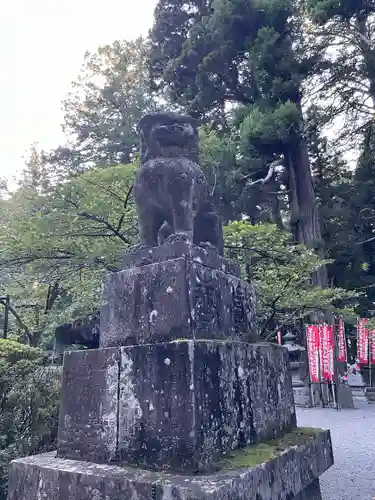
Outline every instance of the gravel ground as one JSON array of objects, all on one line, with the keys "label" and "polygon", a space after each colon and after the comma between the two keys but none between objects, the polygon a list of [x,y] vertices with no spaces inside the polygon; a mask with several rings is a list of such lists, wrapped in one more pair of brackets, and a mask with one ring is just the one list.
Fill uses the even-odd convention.
[{"label": "gravel ground", "polygon": [[332,409],[315,408],[311,409],[297,409],[298,425],[306,427],[330,428],[333,444],[335,465],[321,477],[321,485],[323,500],[375,500],[375,405],[368,405],[364,403],[354,410],[342,410],[338,412]]}]

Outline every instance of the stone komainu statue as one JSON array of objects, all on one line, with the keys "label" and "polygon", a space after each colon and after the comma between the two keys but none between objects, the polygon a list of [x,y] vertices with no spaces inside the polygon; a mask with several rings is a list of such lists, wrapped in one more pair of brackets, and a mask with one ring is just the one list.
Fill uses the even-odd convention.
[{"label": "stone komainu statue", "polygon": [[199,158],[199,144],[196,120],[191,117],[172,113],[148,114],[141,120],[138,126],[141,142],[141,166],[134,184],[133,192],[138,214],[141,246],[152,247],[165,243],[183,241],[201,246],[214,247],[221,256],[223,252],[223,238],[221,221],[213,206],[206,177],[198,164]]}]

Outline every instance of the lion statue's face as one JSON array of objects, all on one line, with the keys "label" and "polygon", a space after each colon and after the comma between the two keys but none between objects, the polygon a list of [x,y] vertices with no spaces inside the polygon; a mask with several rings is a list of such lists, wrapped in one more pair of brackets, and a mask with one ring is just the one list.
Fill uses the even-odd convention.
[{"label": "lion statue's face", "polygon": [[177,146],[178,147],[184,148],[186,144],[190,142],[195,139],[195,131],[190,123],[176,123],[169,125],[161,125],[157,124],[152,128],[151,133],[151,137],[158,141],[161,147]]},{"label": "lion statue's face", "polygon": [[140,122],[139,127],[141,137],[142,153],[142,162],[148,161],[149,159],[162,156],[165,157],[179,157],[183,156],[191,159],[198,163],[198,135],[196,123],[191,117],[171,114],[157,114],[147,116]]}]

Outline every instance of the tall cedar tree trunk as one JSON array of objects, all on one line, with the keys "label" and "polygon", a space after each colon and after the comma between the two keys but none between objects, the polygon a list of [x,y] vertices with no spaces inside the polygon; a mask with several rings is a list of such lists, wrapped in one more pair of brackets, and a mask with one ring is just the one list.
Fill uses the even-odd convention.
[{"label": "tall cedar tree trunk", "polygon": [[[313,187],[313,181],[307,145],[304,139],[299,134],[294,142],[285,156],[287,160],[287,166],[289,174],[289,182],[291,215],[293,236],[296,242],[303,244],[309,248],[313,248],[317,250],[320,257],[324,256],[322,244],[322,234],[320,222],[319,212]],[[328,284],[328,279],[326,266],[321,266],[314,274],[313,279],[313,283],[323,288],[327,288]],[[300,97],[298,97],[296,103],[299,109],[301,118],[301,123],[303,123],[302,107]]]},{"label": "tall cedar tree trunk", "polygon": [[[296,142],[294,146],[290,148],[286,156],[289,179],[289,196],[292,222],[291,227],[295,241],[309,247],[314,247],[318,244],[320,249],[319,254],[323,258],[323,252],[320,244],[321,240],[321,229],[318,209],[315,196],[309,158],[306,144],[301,137]],[[321,388],[319,384],[313,384],[312,389],[313,404],[320,405],[322,397],[326,403],[328,398],[328,387]],[[313,283],[325,289],[328,285],[328,279],[326,266],[322,266],[313,274]],[[306,349],[304,357],[304,364],[301,369],[301,377],[307,385],[310,381],[308,358]],[[304,330],[301,336],[301,343],[307,350],[307,339]],[[325,319],[329,323],[333,324],[334,317],[329,313]],[[318,317],[315,315],[309,319],[313,323],[317,323]]]},{"label": "tall cedar tree trunk", "polygon": [[[306,145],[302,140],[292,148],[291,148],[287,156],[287,164],[289,175],[289,181],[291,212],[292,226],[292,230],[295,241],[309,247],[317,248],[315,247],[321,243],[321,230],[318,210],[314,193],[309,159]],[[325,266],[321,266],[315,274],[313,278],[314,283],[324,288],[328,285],[327,271]],[[320,256],[322,257],[322,251],[320,250]]]}]

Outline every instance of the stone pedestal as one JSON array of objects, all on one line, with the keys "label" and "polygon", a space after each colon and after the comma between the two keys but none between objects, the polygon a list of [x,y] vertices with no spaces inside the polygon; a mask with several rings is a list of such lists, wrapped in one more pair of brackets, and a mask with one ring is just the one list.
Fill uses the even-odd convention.
[{"label": "stone pedestal", "polygon": [[270,344],[252,344],[242,341],[256,331],[254,290],[251,285],[241,280],[238,267],[209,250],[177,244],[139,252],[126,257],[123,271],[108,277],[104,286],[105,305],[101,314],[102,332],[100,350],[65,353],[57,452],[18,460],[11,465],[8,500],[123,500],[131,498],[142,500],[191,499],[320,500],[319,477],[333,462],[329,431],[297,430],[292,386],[286,349]]},{"label": "stone pedestal", "polygon": [[66,353],[64,364],[58,446],[58,457],[89,460],[101,463],[116,460],[125,461],[129,464],[154,469],[170,469],[181,471],[208,471],[219,456],[235,449],[279,436],[295,427],[296,422],[286,356],[282,349],[268,345],[252,345],[230,341],[178,341],[166,344],[146,345],[103,349],[96,351]]},{"label": "stone pedestal", "polygon": [[255,315],[255,294],[252,286],[240,279],[238,267],[226,259],[220,257],[213,251],[180,243],[158,247],[127,256],[124,262],[124,268],[132,264],[136,266],[111,275],[105,280],[103,295],[105,304],[101,313],[101,326],[100,347],[109,347],[147,343],[166,342],[177,339],[239,339],[254,332],[256,326]]}]

